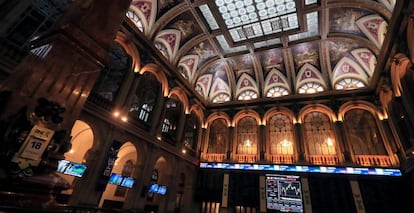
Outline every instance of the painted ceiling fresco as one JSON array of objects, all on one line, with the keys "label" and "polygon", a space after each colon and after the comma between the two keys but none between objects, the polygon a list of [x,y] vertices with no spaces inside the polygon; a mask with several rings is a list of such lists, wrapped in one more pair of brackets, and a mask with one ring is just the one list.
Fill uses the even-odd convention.
[{"label": "painted ceiling fresco", "polygon": [[221,103],[231,101],[244,101],[265,98],[277,98],[317,93],[338,92],[345,90],[356,90],[365,88],[372,84],[371,79],[374,73],[380,51],[387,32],[388,24],[392,16],[396,0],[367,0],[349,1],[327,0],[159,0],[133,0],[128,15],[144,35],[153,40],[154,44],[204,99],[211,103]]}]

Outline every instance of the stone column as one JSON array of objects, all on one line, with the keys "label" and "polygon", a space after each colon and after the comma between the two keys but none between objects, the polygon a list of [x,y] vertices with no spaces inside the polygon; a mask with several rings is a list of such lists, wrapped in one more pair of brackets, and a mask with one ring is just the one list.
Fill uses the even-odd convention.
[{"label": "stone column", "polygon": [[226,160],[233,160],[236,153],[234,151],[235,143],[236,145],[236,152],[237,150],[237,141],[234,141],[236,132],[234,127],[230,126],[229,128],[228,126],[229,132],[229,141],[227,151],[227,156]]},{"label": "stone column", "polygon": [[[177,124],[176,137],[176,147],[180,149],[184,148],[183,147],[183,142],[185,131],[185,124],[188,119],[190,116],[189,114],[185,114],[185,112],[184,111],[181,115],[180,113],[176,126]],[[184,108],[183,106],[183,110],[185,110]]]},{"label": "stone column", "polygon": [[[9,174],[17,182],[24,182],[19,185],[29,185],[20,189],[19,193],[30,193],[28,189],[39,192],[33,196],[25,196],[26,204],[31,207],[38,206],[52,205],[52,200],[43,203],[42,197],[49,199],[52,193],[51,184],[54,188],[57,177],[53,177],[57,166],[57,159],[63,158],[63,153],[69,150],[70,139],[66,138],[69,134],[73,124],[79,116],[101,70],[109,61],[108,51],[113,42],[123,20],[131,0],[121,0],[117,1],[105,0],[90,0],[86,1],[72,0],[68,10],[60,22],[46,34],[39,35],[32,45],[31,54],[24,58],[14,71],[0,86],[0,92],[6,101],[0,114],[0,124],[8,128],[0,130],[0,145],[11,149],[7,152],[2,151],[1,155],[6,154],[6,158],[1,157],[0,170],[10,171],[10,167],[4,168],[11,163],[10,152],[19,155],[23,143],[16,143],[8,130],[12,128],[17,131],[16,135],[27,136],[26,130],[34,129],[33,123],[38,126],[45,127],[54,134],[47,149],[38,154],[43,156],[41,163],[29,165],[29,169],[34,168],[34,174],[28,178],[22,179]],[[22,175],[26,175],[30,170],[19,164],[20,169],[25,171]],[[52,151],[51,145],[57,146]],[[47,125],[52,122],[57,125]],[[19,128],[20,124],[26,124]],[[43,169],[35,169],[41,166]]]},{"label": "stone column", "polygon": [[23,106],[33,106],[39,97],[45,97],[65,107],[66,111],[63,115],[66,128],[70,128],[78,116],[93,86],[99,75],[100,71],[109,60],[108,51],[122,22],[131,0],[123,0],[115,2],[108,0],[74,1],[57,27],[47,34],[41,35],[33,44],[32,54],[26,57],[11,75],[0,87],[0,91],[8,90],[12,93],[2,114],[0,119],[16,114]]},{"label": "stone column", "polygon": [[260,125],[259,126],[259,140],[258,142],[260,146],[259,149],[260,147],[259,153],[260,151],[260,156],[259,161],[262,162],[266,161],[265,157],[266,151],[267,140],[266,133],[266,126],[262,124]]},{"label": "stone column", "polygon": [[351,147],[352,148],[348,142],[347,138],[347,134],[344,128],[343,122],[341,121],[335,121],[333,127],[334,127],[334,131],[336,142],[339,146],[341,150],[343,155],[343,159],[345,162],[346,163],[352,163],[351,151]]},{"label": "stone column", "polygon": [[295,144],[298,155],[298,159],[297,159],[299,163],[305,163],[306,161],[306,151],[305,141],[303,137],[303,128],[301,124],[299,123],[295,123],[293,127],[294,132],[294,136]]},{"label": "stone column", "polygon": [[151,135],[157,136],[161,137],[161,130],[163,122],[164,117],[165,115],[165,111],[166,111],[164,107],[165,102],[168,100],[168,97],[160,97],[155,105],[154,110],[151,116],[151,125],[152,123],[151,130]]}]

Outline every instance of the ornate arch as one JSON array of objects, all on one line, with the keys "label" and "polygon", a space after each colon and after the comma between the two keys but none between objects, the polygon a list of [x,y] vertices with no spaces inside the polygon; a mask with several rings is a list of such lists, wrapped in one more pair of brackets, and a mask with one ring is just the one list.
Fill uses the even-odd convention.
[{"label": "ornate arch", "polygon": [[149,34],[155,22],[157,11],[157,0],[133,0],[131,3],[130,10],[131,10],[137,14],[141,19],[143,23],[144,32],[146,36],[149,36]]},{"label": "ornate arch", "polygon": [[192,105],[189,111],[189,113],[194,112],[195,116],[196,114],[198,118],[203,129],[204,127],[205,129],[205,125],[206,125],[204,121],[204,113],[201,107],[199,106],[201,105],[196,104],[194,105]]},{"label": "ornate arch", "polygon": [[246,110],[242,110],[237,113],[236,114],[233,119],[232,126],[234,127],[242,118],[247,117],[253,117],[260,126],[263,123],[261,118],[260,117],[260,116],[257,112],[253,110],[248,109]]},{"label": "ornate arch", "polygon": [[373,115],[374,115],[381,120],[384,118],[384,115],[376,106],[369,102],[361,100],[357,100],[359,101],[352,101],[344,103],[339,109],[338,116],[338,121],[344,121],[346,112],[347,112],[353,109],[360,109],[368,111]]},{"label": "ornate arch", "polygon": [[189,114],[190,113],[189,106],[190,108],[188,98],[186,94],[183,90],[184,89],[178,88],[180,87],[176,87],[172,89],[169,94],[168,97],[171,97],[171,95],[176,95],[178,98],[182,103],[184,107],[185,114]]},{"label": "ornate arch", "polygon": [[205,128],[206,128],[215,120],[221,118],[225,120],[227,125],[228,126],[232,126],[232,123],[229,116],[225,113],[221,112],[215,112],[208,116],[208,118],[206,120],[205,124]]},{"label": "ornate arch", "polygon": [[178,51],[181,40],[181,33],[179,30],[171,29],[167,29],[158,33],[154,40],[155,43],[158,42],[164,45],[168,54],[167,59],[171,62],[173,62],[176,56],[177,51]]},{"label": "ornate arch", "polygon": [[117,36],[116,34],[115,42],[119,43],[124,49],[128,55],[130,55],[132,59],[132,70],[135,72],[139,72],[139,71],[141,68],[141,61],[139,52],[136,47],[131,41],[131,39],[129,36],[122,32],[118,31]]},{"label": "ornate arch", "polygon": [[138,72],[141,74],[148,72],[152,73],[161,84],[162,86],[163,96],[166,97],[168,96],[169,92],[168,82],[167,78],[164,73],[165,72],[162,72],[160,67],[158,65],[154,64],[150,63],[152,64],[148,64],[141,68],[142,69]]},{"label": "ornate arch", "polygon": [[281,113],[286,115],[290,117],[291,118],[293,123],[297,123],[297,119],[294,113],[289,109],[285,107],[274,107],[270,109],[264,114],[262,122],[263,125],[266,125],[268,121],[271,117],[272,116],[276,114]]},{"label": "ornate arch", "polygon": [[312,105],[308,105],[300,110],[298,117],[298,123],[303,123],[304,119],[304,118],[308,113],[313,112],[320,112],[325,114],[329,117],[332,122],[334,122],[338,120],[337,117],[333,111],[328,107],[324,105],[320,104],[310,104]]}]

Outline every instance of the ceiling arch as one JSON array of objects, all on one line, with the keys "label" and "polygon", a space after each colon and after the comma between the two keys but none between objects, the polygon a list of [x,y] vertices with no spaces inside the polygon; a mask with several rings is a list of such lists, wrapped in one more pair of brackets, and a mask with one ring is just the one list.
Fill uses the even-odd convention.
[{"label": "ceiling arch", "polygon": [[[393,15],[396,0],[369,0],[349,1],[325,0],[309,1],[295,0],[281,1],[269,0],[268,7],[255,0],[250,1],[258,10],[256,14],[246,12],[250,4],[235,0],[219,1],[196,0],[192,1],[185,0],[156,1],[152,0],[134,0],[132,6],[143,14],[150,29],[146,31],[157,41],[163,44],[160,49],[194,89],[207,103],[216,104],[224,102],[239,102],[247,99],[238,100],[241,94],[255,96],[256,99],[267,98],[287,98],[298,93],[300,86],[320,85],[324,93],[338,93],[334,85],[343,78],[338,77],[338,62],[349,59],[349,64],[355,65],[358,71],[353,74],[352,78],[361,80],[364,84],[362,88],[368,87],[377,82],[370,82],[370,78],[373,74],[383,42],[387,34],[387,26]],[[315,78],[302,79],[305,72],[303,66],[313,71]],[[169,42],[166,33],[175,36],[174,42]],[[254,30],[271,33],[262,36]],[[244,12],[252,17],[256,16],[258,19],[248,19]],[[238,19],[243,19],[242,24],[237,24]],[[241,8],[233,9],[232,4]],[[263,12],[259,9],[264,5]]]}]

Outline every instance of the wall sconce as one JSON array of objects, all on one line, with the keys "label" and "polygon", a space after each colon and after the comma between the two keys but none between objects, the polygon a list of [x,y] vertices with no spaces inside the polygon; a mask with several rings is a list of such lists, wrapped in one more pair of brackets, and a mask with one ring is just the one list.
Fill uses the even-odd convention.
[{"label": "wall sconce", "polygon": [[118,117],[120,115],[119,111],[115,111],[113,114],[114,117]]},{"label": "wall sconce", "polygon": [[333,142],[331,138],[329,136],[326,140],[326,144],[329,146],[333,146]]},{"label": "wall sconce", "polygon": [[291,142],[285,139],[281,141],[282,148],[283,147],[287,147],[291,145]]},{"label": "wall sconce", "polygon": [[248,139],[244,141],[244,146],[247,147],[251,147],[252,145],[250,140]]}]

